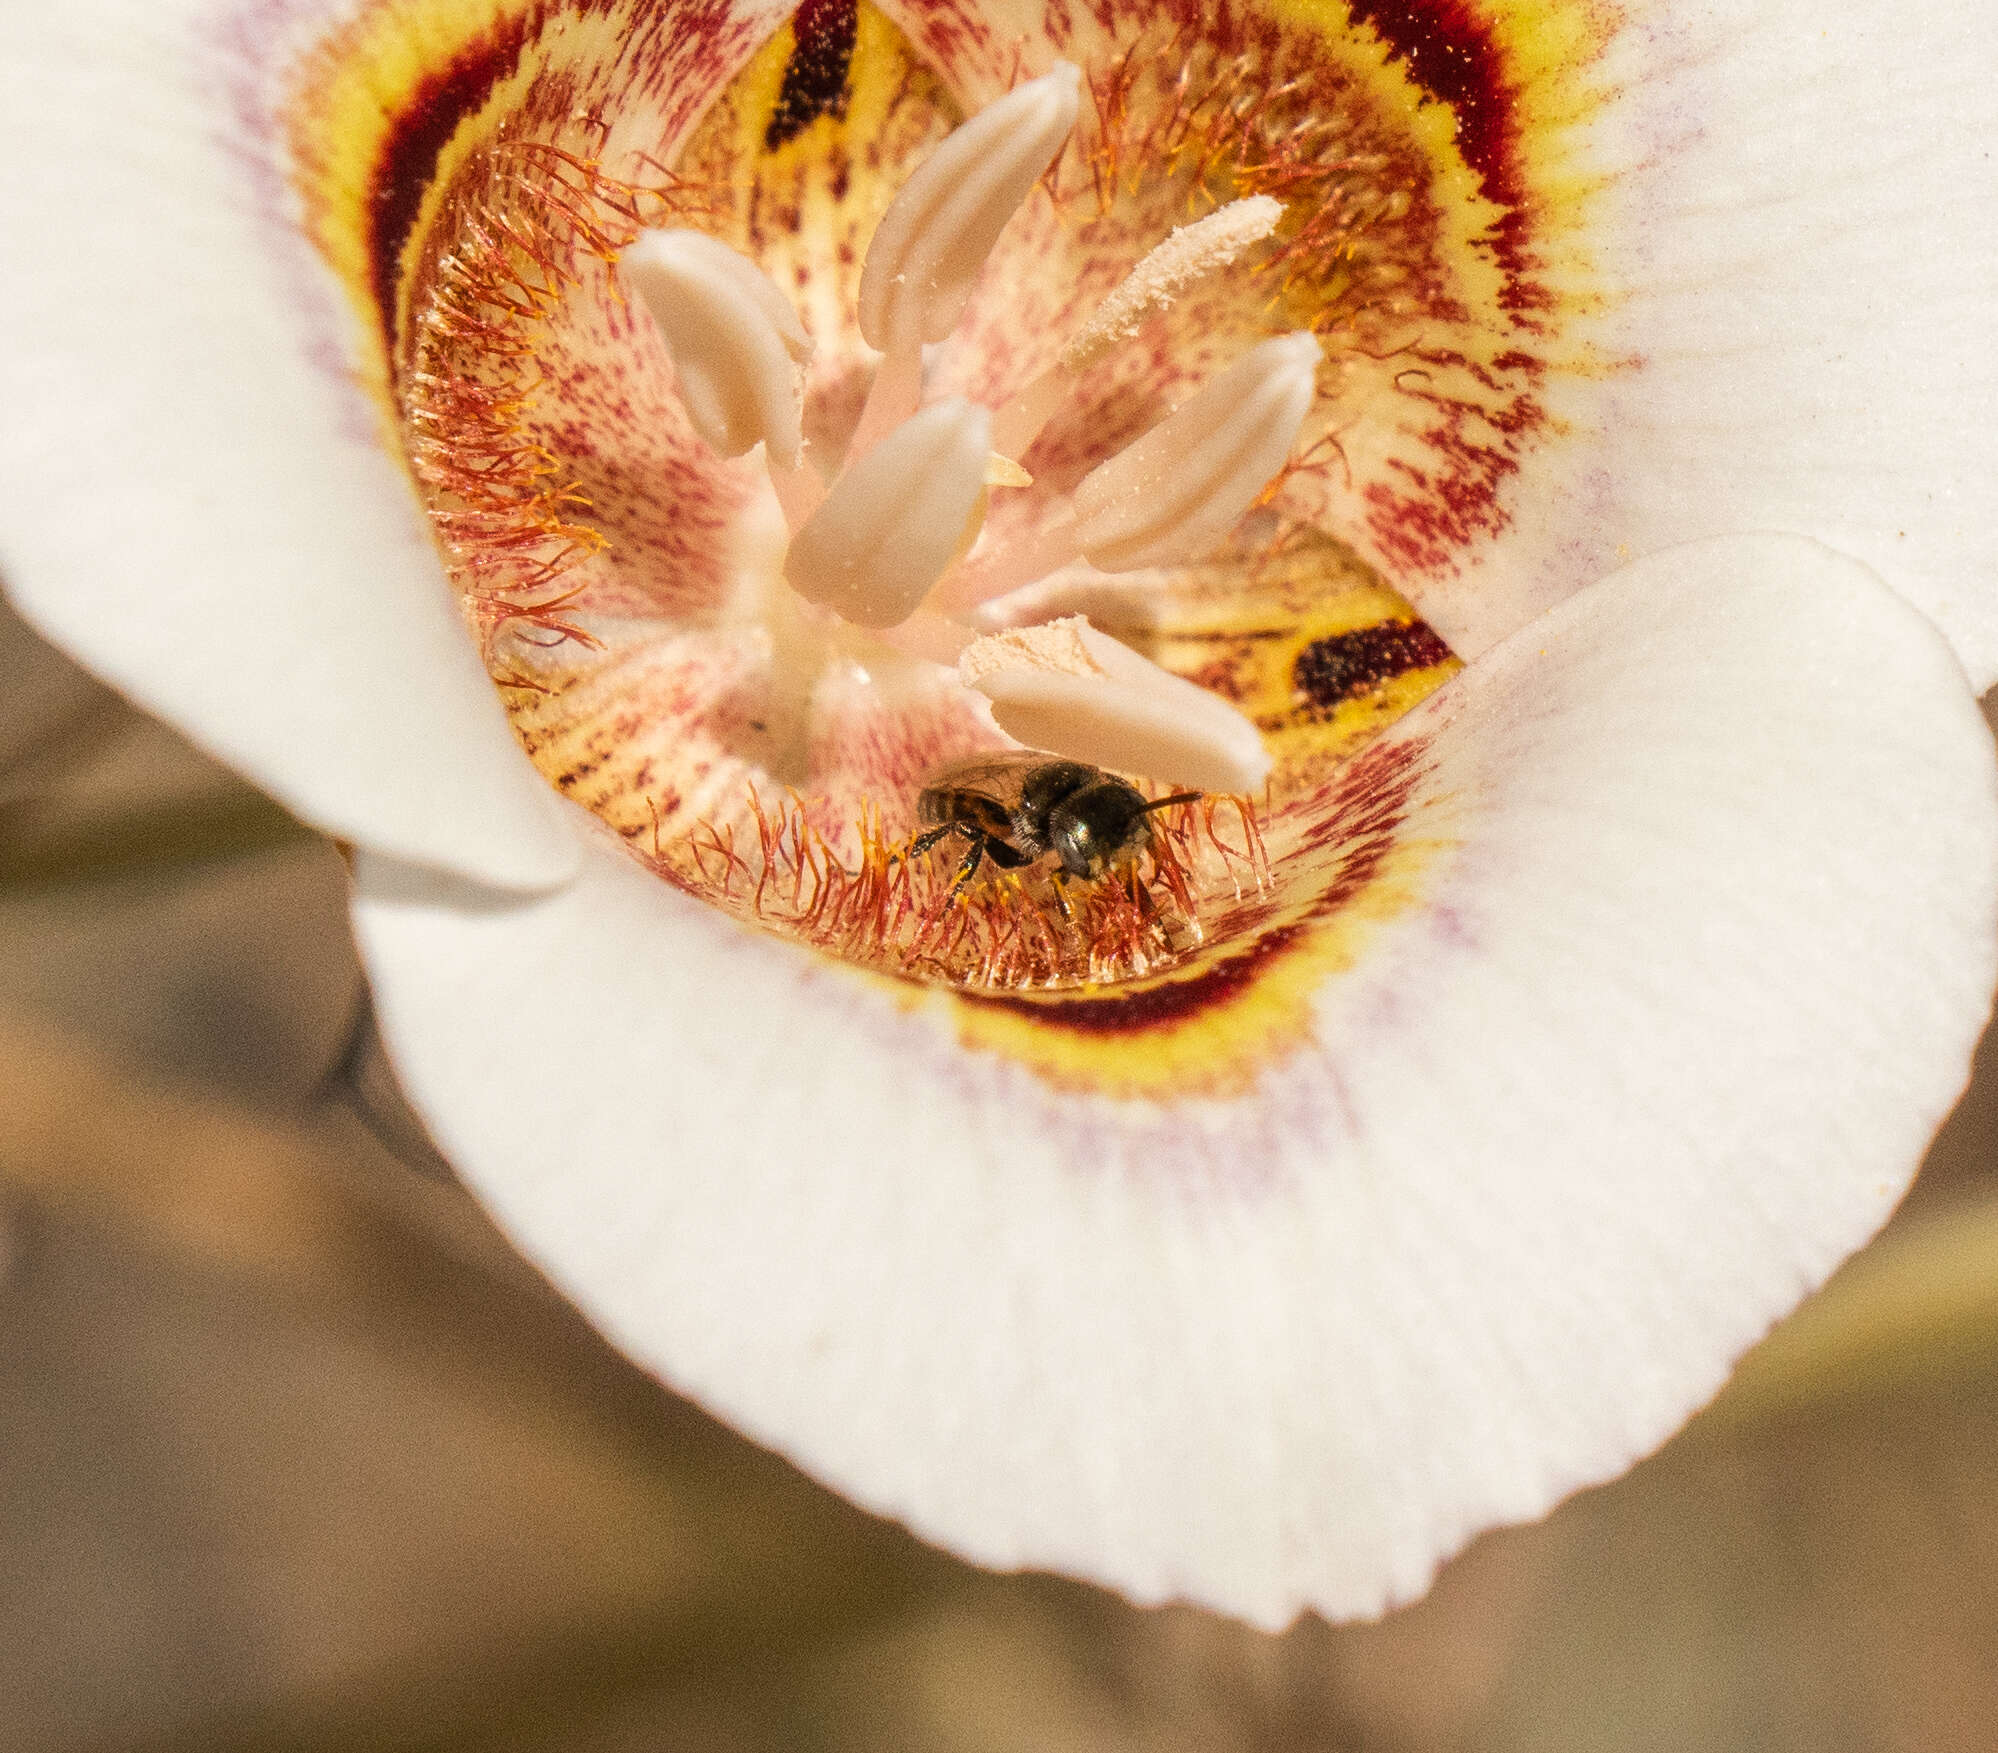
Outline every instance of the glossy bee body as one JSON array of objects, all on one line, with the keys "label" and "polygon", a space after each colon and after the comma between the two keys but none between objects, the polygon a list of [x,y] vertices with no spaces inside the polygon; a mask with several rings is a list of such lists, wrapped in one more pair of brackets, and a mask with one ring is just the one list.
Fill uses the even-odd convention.
[{"label": "glossy bee body", "polygon": [[1092,765],[1025,750],[974,757],[950,764],[929,775],[918,796],[917,813],[925,828],[910,844],[912,858],[954,833],[970,842],[951,889],[955,895],[988,859],[1000,869],[1020,869],[1050,854],[1058,860],[1061,875],[1093,881],[1130,862],[1151,844],[1150,813],[1173,804],[1194,801],[1200,793],[1183,793],[1148,801],[1134,786]]}]

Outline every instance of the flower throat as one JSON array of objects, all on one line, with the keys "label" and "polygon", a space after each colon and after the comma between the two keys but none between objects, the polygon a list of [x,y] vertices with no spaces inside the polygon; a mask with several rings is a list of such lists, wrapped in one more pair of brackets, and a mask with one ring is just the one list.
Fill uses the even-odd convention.
[{"label": "flower throat", "polygon": [[[1077,64],[1075,118],[1028,184],[946,339],[924,334],[921,309],[877,351],[863,283],[872,238],[911,171],[946,145],[960,113],[878,13],[854,12],[846,78],[834,87],[842,8],[810,8],[733,82],[677,156],[636,147],[609,108],[526,100],[456,163],[404,286],[398,389],[409,455],[517,732],[543,771],[669,881],[733,913],[875,969],[958,986],[1028,992],[1170,979],[1285,915],[1338,861],[1321,832],[1328,788],[1345,759],[1455,667],[1445,647],[1315,514],[1350,467],[1324,380],[1406,345],[1433,221],[1408,162],[1271,63],[1271,40],[1150,39]],[[1200,798],[1158,813],[1148,846],[1102,882],[1060,885],[1045,866],[958,878],[955,854],[909,851],[926,777],[1005,744],[993,722],[1028,742]],[[707,239],[755,267],[811,339],[792,462],[759,426],[732,458],[693,414],[628,260],[644,233]],[[1235,455],[1278,432],[1275,460],[1230,493],[1225,414],[1247,408]],[[868,599],[872,554],[932,551],[886,606]],[[898,532],[894,519],[943,454],[945,510]],[[1172,497],[1173,470],[1203,448],[1225,453]],[[1032,636],[1050,627],[1083,629],[1065,659]],[[1200,425],[1172,420],[1233,369]]]}]

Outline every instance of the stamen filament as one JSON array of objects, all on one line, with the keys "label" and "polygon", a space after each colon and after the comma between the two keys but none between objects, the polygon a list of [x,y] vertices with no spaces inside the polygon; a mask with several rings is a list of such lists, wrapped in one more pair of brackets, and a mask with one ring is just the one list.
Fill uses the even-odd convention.
[{"label": "stamen filament", "polygon": [[928,608],[921,608],[900,624],[882,631],[880,636],[888,645],[905,654],[948,666],[957,664],[961,654],[978,636],[973,629],[961,622]]},{"label": "stamen filament", "polygon": [[849,464],[865,456],[885,434],[907,420],[920,405],[922,377],[921,342],[916,342],[886,353],[879,365],[847,452]]},{"label": "stamen filament", "polygon": [[826,620],[774,577],[767,584],[758,616],[771,641],[766,693],[760,713],[763,764],[775,779],[790,786],[808,781],[812,691],[831,647]]},{"label": "stamen filament", "polygon": [[945,613],[963,613],[1039,581],[1082,558],[1075,517],[1066,510],[1027,539],[975,557],[940,586],[932,605]]},{"label": "stamen filament", "polygon": [[789,467],[779,461],[766,447],[765,458],[767,472],[790,534],[795,536],[816,510],[827,494],[823,478],[801,451],[797,462]]}]

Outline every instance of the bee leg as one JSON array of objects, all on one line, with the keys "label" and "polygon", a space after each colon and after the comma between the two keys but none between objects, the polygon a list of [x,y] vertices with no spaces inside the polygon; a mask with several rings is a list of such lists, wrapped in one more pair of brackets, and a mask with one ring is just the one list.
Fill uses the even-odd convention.
[{"label": "bee leg", "polygon": [[910,841],[904,852],[896,855],[912,860],[926,852],[950,833],[965,831],[963,825],[955,822],[948,822],[923,832]]},{"label": "bee leg", "polygon": [[971,836],[971,846],[959,868],[948,895],[947,900],[955,901],[979,867],[985,855],[987,847],[987,836],[977,830],[962,824],[952,824]]},{"label": "bee leg", "polygon": [[1052,874],[1051,885],[1057,909],[1065,923],[1073,924],[1073,913],[1066,894],[1065,873],[1058,867]]}]

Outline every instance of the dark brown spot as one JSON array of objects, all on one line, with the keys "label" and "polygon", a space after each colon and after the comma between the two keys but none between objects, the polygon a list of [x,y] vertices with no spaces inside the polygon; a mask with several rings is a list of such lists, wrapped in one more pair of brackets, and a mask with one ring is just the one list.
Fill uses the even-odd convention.
[{"label": "dark brown spot", "polygon": [[1453,110],[1457,150],[1479,179],[1485,196],[1495,203],[1514,208],[1521,200],[1513,93],[1503,74],[1503,57],[1488,27],[1463,0],[1349,0],[1352,20],[1371,28],[1424,91]]},{"label": "dark brown spot", "polygon": [[1087,998],[1063,997],[1041,999],[966,993],[968,1001],[987,1007],[1013,1010],[1046,1024],[1084,1035],[1120,1035],[1169,1026],[1238,996],[1248,988],[1264,967],[1291,947],[1304,929],[1295,923],[1267,931],[1239,953],[1212,962],[1190,977]]},{"label": "dark brown spot", "polygon": [[1343,701],[1411,670],[1433,667],[1451,657],[1447,645],[1421,621],[1391,621],[1311,642],[1299,654],[1293,666],[1293,686],[1300,707],[1327,712]]},{"label": "dark brown spot", "polygon": [[847,102],[849,70],[857,35],[857,0],[803,0],[793,20],[795,47],[787,63],[777,101],[765,132],[764,149],[775,151],[823,115],[844,116]]},{"label": "dark brown spot", "polygon": [[1486,234],[1490,250],[1508,278],[1497,303],[1524,327],[1535,327],[1530,314],[1551,308],[1552,294],[1532,275],[1541,265],[1533,253],[1514,86],[1506,79],[1504,57],[1489,27],[1466,0],[1350,0],[1352,20],[1370,26],[1428,95],[1452,109],[1457,150],[1479,180],[1484,196],[1504,210]]}]

